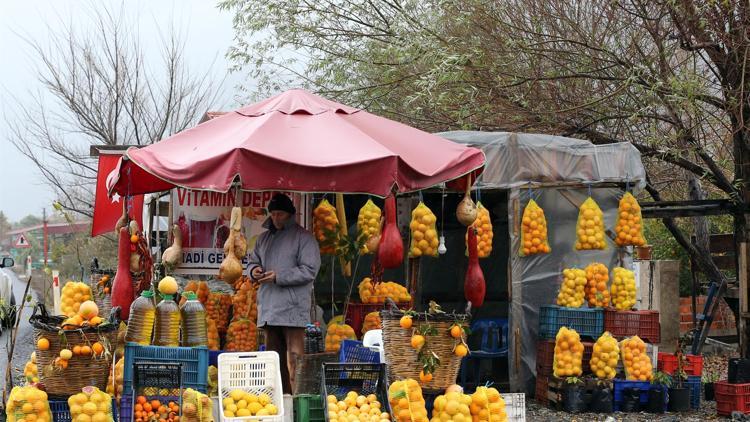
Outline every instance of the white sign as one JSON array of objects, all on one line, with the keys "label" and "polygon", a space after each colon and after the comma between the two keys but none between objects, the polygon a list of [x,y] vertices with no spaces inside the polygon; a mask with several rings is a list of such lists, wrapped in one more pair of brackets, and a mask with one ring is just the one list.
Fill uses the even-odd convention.
[{"label": "white sign", "polygon": [[14,248],[30,248],[31,246],[25,235],[26,234],[20,233],[22,234],[19,234],[14,243]]},{"label": "white sign", "polygon": [[[223,246],[229,234],[229,227],[232,209],[238,202],[242,209],[242,231],[248,242],[248,253],[253,249],[257,236],[265,230],[261,227],[267,217],[266,206],[275,193],[269,192],[242,192],[237,196],[234,191],[223,193],[204,191],[194,191],[178,188],[172,190],[171,196],[173,208],[173,224],[177,224],[182,234],[182,247],[183,253],[182,262],[176,272],[186,274],[201,269],[197,273],[213,272],[217,274],[224,257]],[[300,195],[294,194],[292,197],[299,214]],[[243,260],[243,266],[248,265],[247,256]]]}]

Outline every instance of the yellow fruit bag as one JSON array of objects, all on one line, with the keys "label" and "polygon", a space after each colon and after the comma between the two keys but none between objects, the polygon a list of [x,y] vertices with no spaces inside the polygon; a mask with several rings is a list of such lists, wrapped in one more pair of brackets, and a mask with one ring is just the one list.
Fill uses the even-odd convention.
[{"label": "yellow fruit bag", "polygon": [[326,254],[331,255],[335,254],[336,248],[338,241],[338,229],[339,223],[335,208],[324,198],[313,211],[313,231],[318,242],[321,254]]},{"label": "yellow fruit bag", "polygon": [[98,388],[89,386],[83,388],[81,393],[76,394],[68,398],[68,403],[70,410],[72,421],[84,420],[88,416],[90,421],[113,422],[112,403],[112,397],[108,394],[99,390]]},{"label": "yellow fruit bag", "polygon": [[121,357],[116,363],[112,371],[110,371],[109,378],[106,388],[106,393],[110,395],[115,397],[118,401],[122,397],[123,389],[124,365],[124,357]]},{"label": "yellow fruit bag", "polygon": [[647,346],[638,336],[635,336],[622,340],[620,347],[626,378],[628,380],[647,381],[651,381],[653,374],[653,368],[651,359],[647,353]]},{"label": "yellow fruit bag", "polygon": [[369,251],[366,244],[371,237],[378,234],[381,228],[380,222],[382,214],[382,210],[369,199],[360,209],[358,214],[357,225],[359,240],[363,242],[362,248],[360,250],[361,253],[366,254],[373,253],[373,251]]},{"label": "yellow fruit bag", "polygon": [[6,414],[8,422],[15,422],[37,420],[53,421],[46,392],[31,386],[15,386],[11,391],[7,402],[5,406]]},{"label": "yellow fruit bag", "polygon": [[605,332],[596,342],[593,347],[592,356],[590,362],[590,367],[593,374],[600,379],[612,379],[616,376],[620,352],[617,340],[608,332]]},{"label": "yellow fruit bag", "polygon": [[576,308],[580,307],[584,304],[586,281],[586,271],[581,269],[573,268],[572,269],[563,269],[563,280],[557,298],[557,305],[567,307],[571,307]]},{"label": "yellow fruit bag", "polygon": [[61,303],[60,307],[63,314],[68,317],[74,317],[77,313],[82,303],[88,300],[92,300],[92,293],[91,289],[87,284],[80,282],[68,281],[64,286],[61,292]]},{"label": "yellow fruit bag", "polygon": [[505,409],[505,403],[501,395],[495,388],[490,388],[481,386],[476,388],[475,393],[471,395],[472,401],[471,412],[473,422],[507,422],[507,415]]},{"label": "yellow fruit bag", "polygon": [[39,382],[38,373],[38,368],[36,360],[36,353],[32,351],[29,361],[26,362],[24,369],[24,376],[27,382],[34,383]]},{"label": "yellow fruit bag", "polygon": [[636,302],[636,288],[634,272],[621,267],[616,267],[613,272],[611,291],[612,302],[616,309],[621,310],[628,310],[632,309]]},{"label": "yellow fruit bag", "polygon": [[591,263],[586,268],[586,285],[585,292],[587,301],[590,307],[607,307],[610,303],[610,293],[607,285],[609,278],[609,270],[603,263]]},{"label": "yellow fruit bag", "polygon": [[382,328],[382,324],[380,316],[378,311],[374,311],[367,314],[365,317],[361,332],[364,335],[367,331],[374,330]]},{"label": "yellow fruit bag", "polygon": [[617,222],[615,228],[616,237],[615,241],[618,246],[642,246],[646,244],[645,238],[643,232],[641,209],[635,197],[631,193],[627,192],[619,202]]},{"label": "yellow fruit bag", "polygon": [[[483,206],[481,202],[477,202],[477,217],[474,223],[472,223],[470,227],[476,228],[477,238],[477,250],[479,258],[486,258],[491,254],[492,248],[492,244],[494,235],[491,221],[489,211]],[[466,252],[466,256],[468,256],[468,231],[465,235]]]},{"label": "yellow fruit bag", "polygon": [[437,256],[437,249],[439,242],[435,223],[437,219],[433,212],[421,201],[416,208],[412,211],[412,219],[410,223],[411,237],[411,244],[409,252],[409,257],[432,256]]},{"label": "yellow fruit bag", "polygon": [[209,397],[214,397],[218,396],[218,368],[213,365],[209,365],[207,373],[207,388]]},{"label": "yellow fruit bag", "polygon": [[548,242],[547,231],[547,224],[543,209],[532,199],[531,199],[525,208],[522,216],[521,233],[521,241],[520,256],[525,256],[542,253],[550,253],[551,249]]},{"label": "yellow fruit bag", "polygon": [[576,230],[577,234],[575,248],[577,250],[602,250],[606,249],[605,231],[603,214],[597,203],[589,196],[580,207]]},{"label": "yellow fruit bag", "polygon": [[346,339],[355,340],[357,339],[354,329],[350,325],[341,323],[329,323],[326,334],[325,341],[325,352],[338,352],[341,346],[341,342]]},{"label": "yellow fruit bag", "polygon": [[392,412],[393,419],[398,422],[416,422],[420,421],[424,422],[428,422],[427,412],[421,388],[416,380],[412,379],[408,379],[401,381],[396,381],[391,384],[388,391],[388,397]]},{"label": "yellow fruit bag", "polygon": [[213,422],[212,409],[212,401],[208,396],[192,389],[188,388],[182,393],[182,412],[181,421],[186,422]]},{"label": "yellow fruit bag", "polygon": [[581,376],[582,372],[582,363],[584,347],[577,332],[566,327],[561,327],[557,334],[553,362],[553,373],[555,377]]},{"label": "yellow fruit bag", "polygon": [[[472,398],[468,395],[454,391],[450,391],[443,395],[437,396],[433,402],[433,408],[431,421],[439,422],[439,421],[456,419],[461,418],[466,421],[471,421],[472,419],[470,408],[472,404]],[[461,415],[459,418],[457,415]]]}]

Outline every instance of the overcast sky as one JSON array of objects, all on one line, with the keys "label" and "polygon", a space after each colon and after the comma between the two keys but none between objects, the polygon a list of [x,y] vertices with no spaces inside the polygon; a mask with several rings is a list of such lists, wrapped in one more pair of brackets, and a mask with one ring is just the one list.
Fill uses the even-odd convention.
[{"label": "overcast sky", "polygon": [[[224,55],[232,40],[231,14],[217,10],[214,0],[55,0],[0,0],[0,117],[14,112],[15,103],[10,97],[23,98],[31,91],[37,91],[41,88],[34,76],[35,62],[27,47],[17,34],[44,40],[47,24],[58,28],[62,26],[61,21],[83,26],[87,24],[86,9],[95,3],[112,5],[114,10],[119,10],[121,5],[130,20],[137,19],[142,39],[157,38],[160,28],[167,28],[170,22],[175,22],[186,38],[186,57],[195,73],[205,72],[212,64],[216,79],[221,80],[227,73],[228,64]],[[34,165],[17,151],[9,141],[4,119],[0,118],[0,208],[11,221],[16,221],[29,214],[41,215],[42,208],[46,207],[49,213],[55,195],[44,184]],[[217,108],[234,107],[234,88],[242,76],[235,74],[228,78],[224,85]],[[158,51],[147,51],[147,60],[159,60]]]}]

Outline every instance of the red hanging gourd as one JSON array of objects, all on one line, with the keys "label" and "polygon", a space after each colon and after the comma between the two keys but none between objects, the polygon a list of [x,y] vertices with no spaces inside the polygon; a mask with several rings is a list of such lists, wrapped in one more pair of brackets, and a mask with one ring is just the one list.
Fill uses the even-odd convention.
[{"label": "red hanging gourd", "polygon": [[404,248],[402,239],[398,228],[396,216],[396,200],[394,194],[385,199],[384,212],[385,210],[385,220],[378,248],[378,259],[383,268],[389,269],[401,267],[403,260]]},{"label": "red hanging gourd", "polygon": [[475,229],[472,227],[467,228],[468,234],[467,242],[469,257],[469,262],[465,277],[464,291],[466,300],[471,302],[472,307],[478,308],[482,306],[484,301],[486,290],[486,286],[484,276],[479,263],[477,247],[477,238]]},{"label": "red hanging gourd", "polygon": [[120,236],[118,246],[118,266],[112,289],[111,302],[113,307],[117,306],[121,307],[121,316],[123,320],[127,320],[129,316],[130,307],[134,297],[134,288],[130,271],[130,236],[127,226],[120,228]]}]

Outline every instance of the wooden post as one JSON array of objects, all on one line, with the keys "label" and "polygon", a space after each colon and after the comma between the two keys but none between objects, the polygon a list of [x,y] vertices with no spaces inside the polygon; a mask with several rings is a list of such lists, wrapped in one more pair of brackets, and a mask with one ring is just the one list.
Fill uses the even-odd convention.
[{"label": "wooden post", "polygon": [[738,258],[739,303],[739,320],[735,322],[738,324],[739,330],[740,356],[745,357],[748,355],[747,319],[749,310],[748,285],[748,257],[747,242],[740,242]]}]

